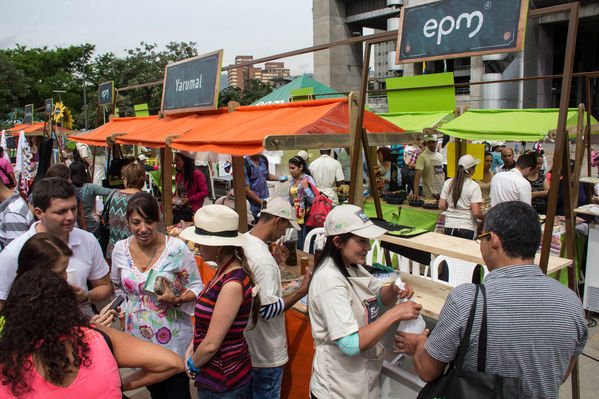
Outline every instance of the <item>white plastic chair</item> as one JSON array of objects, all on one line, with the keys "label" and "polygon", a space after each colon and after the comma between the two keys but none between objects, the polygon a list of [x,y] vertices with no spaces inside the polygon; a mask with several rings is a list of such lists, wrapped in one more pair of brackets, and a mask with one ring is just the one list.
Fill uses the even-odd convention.
[{"label": "white plastic chair", "polygon": [[380,244],[379,240],[372,240],[371,245],[371,249],[367,252],[365,263],[368,265],[373,265],[373,260],[374,254],[376,251],[376,258],[374,263],[378,263],[382,265],[384,265],[384,252],[380,245]]},{"label": "white plastic chair", "polygon": [[324,227],[318,227],[320,228],[315,228],[310,231],[307,235],[304,241],[303,250],[307,253],[314,253],[310,251],[310,243],[314,237],[314,244],[313,248],[323,248],[326,240],[325,231]]},{"label": "white plastic chair", "polygon": [[[472,282],[473,273],[478,263],[469,262],[462,260],[441,255],[439,255],[433,260],[431,267],[431,279],[434,281],[439,281],[438,276],[439,266],[444,260],[447,264],[448,268],[448,280],[446,283],[454,287],[464,283],[468,283]],[[485,276],[488,272],[487,267],[483,265],[484,272]]]},{"label": "white plastic chair", "polygon": [[144,186],[142,189],[142,191],[144,191],[150,194],[155,197],[156,195],[154,191],[153,185],[152,182],[153,182],[152,177],[150,173],[146,171],[145,174],[146,176]]}]

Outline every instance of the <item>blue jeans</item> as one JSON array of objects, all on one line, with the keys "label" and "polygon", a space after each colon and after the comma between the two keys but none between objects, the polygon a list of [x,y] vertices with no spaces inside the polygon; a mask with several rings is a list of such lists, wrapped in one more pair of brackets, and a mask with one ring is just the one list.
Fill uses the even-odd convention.
[{"label": "blue jeans", "polygon": [[307,235],[312,229],[304,224],[300,224],[301,229],[298,232],[298,240],[297,245],[298,249],[302,250],[305,252],[309,252],[309,248],[303,249],[305,239]]},{"label": "blue jeans", "polygon": [[244,399],[246,390],[248,385],[243,386],[232,391],[219,393],[207,390],[197,390],[198,399]]},{"label": "blue jeans", "polygon": [[280,399],[281,385],[284,366],[279,367],[267,368],[252,368],[252,374],[250,382],[247,387],[246,394],[246,399]]}]

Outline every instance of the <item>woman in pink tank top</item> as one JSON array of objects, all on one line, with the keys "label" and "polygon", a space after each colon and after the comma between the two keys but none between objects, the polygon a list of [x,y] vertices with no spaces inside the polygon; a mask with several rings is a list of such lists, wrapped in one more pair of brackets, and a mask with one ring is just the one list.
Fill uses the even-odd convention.
[{"label": "woman in pink tank top", "polygon": [[0,314],[5,319],[0,342],[0,398],[44,398],[94,398],[121,399],[122,395],[119,367],[141,367],[142,369],[123,379],[122,388],[127,390],[161,381],[183,370],[183,365],[179,356],[166,349],[105,327],[98,330],[90,326],[89,321],[80,311],[73,290],[64,279],[54,272],[45,270],[33,270],[25,273],[15,281]]}]

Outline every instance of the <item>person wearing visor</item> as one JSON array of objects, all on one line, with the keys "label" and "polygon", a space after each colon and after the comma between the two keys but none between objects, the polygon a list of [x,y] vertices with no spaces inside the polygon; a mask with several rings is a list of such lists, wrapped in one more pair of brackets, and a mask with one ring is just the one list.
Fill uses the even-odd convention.
[{"label": "person wearing visor", "polygon": [[[394,284],[384,286],[364,269],[365,256],[370,249],[370,240],[384,234],[386,230],[373,224],[360,208],[354,205],[341,205],[333,209],[327,216],[324,226],[327,239],[321,258],[314,268],[308,294],[308,307],[315,347],[310,385],[311,398],[378,398],[380,389],[379,377],[383,363],[384,349],[379,341],[388,330],[401,320],[416,319],[422,306],[409,300],[396,305],[398,298],[412,297],[413,290],[408,287],[402,291]],[[379,317],[380,310],[386,308],[386,312]]]}]

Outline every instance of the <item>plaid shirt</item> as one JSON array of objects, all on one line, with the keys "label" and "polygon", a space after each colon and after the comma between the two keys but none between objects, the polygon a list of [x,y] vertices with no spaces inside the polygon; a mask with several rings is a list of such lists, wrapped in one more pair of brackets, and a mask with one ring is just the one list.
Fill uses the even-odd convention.
[{"label": "plaid shirt", "polygon": [[417,148],[408,151],[408,154],[409,164],[415,164],[417,161],[419,154],[420,156],[421,151],[420,149],[416,147]]}]

